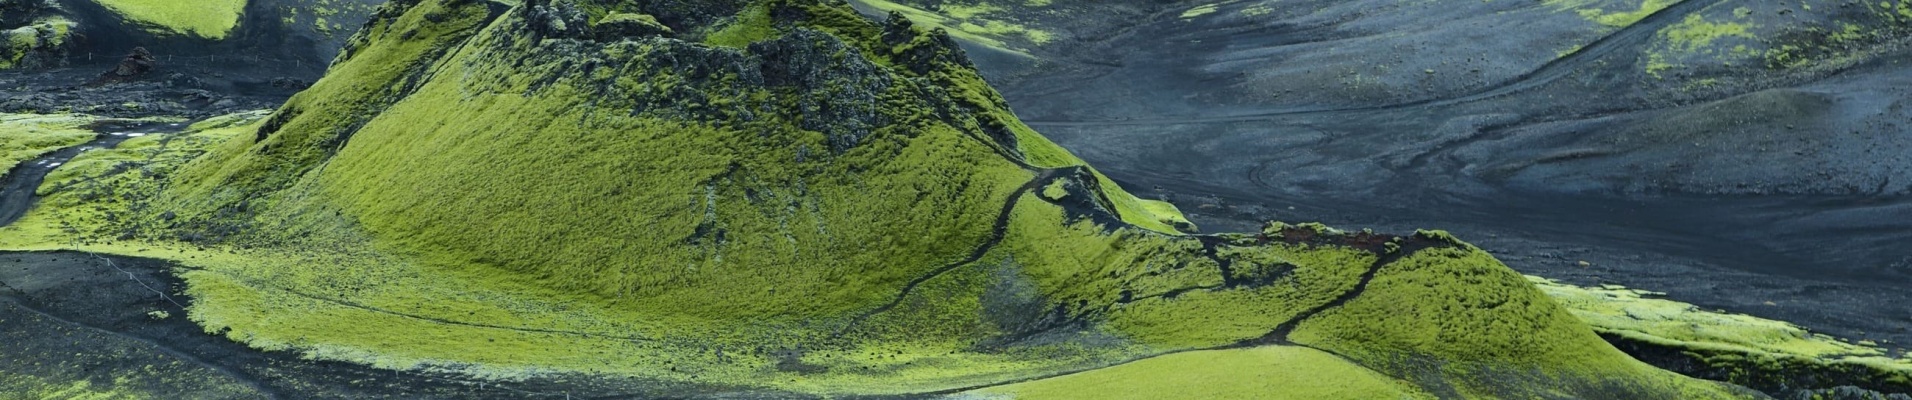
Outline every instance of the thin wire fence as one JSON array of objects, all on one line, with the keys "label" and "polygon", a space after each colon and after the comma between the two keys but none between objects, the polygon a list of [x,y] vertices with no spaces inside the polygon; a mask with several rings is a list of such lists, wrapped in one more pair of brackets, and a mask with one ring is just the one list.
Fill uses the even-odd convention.
[{"label": "thin wire fence", "polygon": [[[155,56],[161,63],[188,62],[213,63],[245,63],[253,65],[259,65],[267,63],[275,63],[290,64],[296,68],[303,68],[312,63],[308,60],[293,58],[263,57],[256,55],[179,55],[164,54]],[[89,63],[114,61],[124,58],[126,54],[112,54],[88,52],[83,55],[74,55],[71,59],[75,61],[83,60]],[[324,66],[322,63],[316,66]]]}]

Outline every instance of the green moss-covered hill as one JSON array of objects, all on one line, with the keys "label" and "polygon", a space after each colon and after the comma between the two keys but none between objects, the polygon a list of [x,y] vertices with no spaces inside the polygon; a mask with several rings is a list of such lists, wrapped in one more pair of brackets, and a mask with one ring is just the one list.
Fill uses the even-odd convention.
[{"label": "green moss-covered hill", "polygon": [[39,188],[45,198],[25,219],[0,230],[0,249],[74,249],[167,258],[179,262],[193,302],[190,318],[212,332],[261,348],[398,369],[434,370],[502,380],[575,373],[642,384],[683,383],[687,392],[801,393],[817,395],[952,394],[987,397],[1150,398],[1198,383],[1209,398],[1740,398],[1741,390],[1656,369],[1616,351],[1580,320],[1489,255],[1437,231],[1395,236],[1276,224],[1254,234],[1200,235],[1168,204],[1138,199],[1018,121],[948,36],[895,17],[875,23],[836,1],[558,1],[401,0],[389,3],[349,42],[327,77],[257,123],[241,116],[202,123],[173,139],[143,138],[71,161]]}]

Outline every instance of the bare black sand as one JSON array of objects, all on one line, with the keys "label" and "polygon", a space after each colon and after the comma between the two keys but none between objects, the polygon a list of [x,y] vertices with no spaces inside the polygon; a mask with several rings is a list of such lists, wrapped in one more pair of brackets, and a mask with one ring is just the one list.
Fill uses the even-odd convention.
[{"label": "bare black sand", "polygon": [[[1795,323],[1843,338],[1881,340],[1888,348],[1912,341],[1912,295],[1902,289],[1912,282],[1912,181],[1912,133],[1911,54],[1902,49],[1820,78],[1784,81],[1692,101],[1661,101],[1642,93],[1638,65],[1653,31],[1697,13],[1746,3],[1692,0],[1674,6],[1557,59],[1528,63],[1453,57],[1479,74],[1457,74],[1429,69],[1427,89],[1359,95],[1302,91],[1311,81],[1254,82],[1252,65],[1289,72],[1333,66],[1298,64],[1311,56],[1286,47],[1319,44],[1344,53],[1373,55],[1378,63],[1447,65],[1437,47],[1511,49],[1527,32],[1504,32],[1505,42],[1441,42],[1433,35],[1412,52],[1377,46],[1348,20],[1309,24],[1306,18],[1207,27],[1166,14],[1113,31],[1105,41],[1043,53],[1044,65],[979,58],[979,63],[1030,124],[1134,190],[1171,199],[1209,232],[1249,230],[1267,220],[1308,221],[1397,232],[1417,228],[1446,229],[1493,252],[1519,271],[1580,284],[1607,283],[1665,292],[1674,300]],[[1249,91],[1270,86],[1292,88],[1272,94]]]}]

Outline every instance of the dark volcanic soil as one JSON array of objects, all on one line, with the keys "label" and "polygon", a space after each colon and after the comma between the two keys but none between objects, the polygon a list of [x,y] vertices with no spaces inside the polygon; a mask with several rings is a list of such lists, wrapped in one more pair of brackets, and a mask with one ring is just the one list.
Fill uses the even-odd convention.
[{"label": "dark volcanic soil", "polygon": [[173,57],[160,53],[158,70],[127,82],[90,86],[103,73],[112,69],[119,57],[102,57],[97,61],[48,70],[0,70],[0,86],[8,89],[0,93],[0,113],[52,113],[71,112],[118,118],[167,117],[201,118],[243,111],[275,108],[287,98],[308,86],[319,76],[314,72],[277,70],[270,65],[246,66],[247,60],[237,57],[220,59],[213,56]]},{"label": "dark volcanic soil", "polygon": [[[1310,221],[1383,230],[1446,229],[1493,252],[1517,270],[1580,284],[1611,283],[1669,293],[1672,299],[1801,324],[1816,331],[1895,346],[1912,340],[1912,252],[1912,190],[1912,68],[1912,54],[1901,49],[1814,79],[1770,80],[1694,101],[1670,101],[1643,85],[1639,64],[1657,30],[1694,14],[1756,4],[1742,1],[1687,0],[1556,59],[1524,62],[1514,49],[1521,35],[1444,43],[1438,25],[1431,37],[1407,45],[1356,27],[1387,13],[1357,14],[1353,20],[1314,21],[1309,14],[1211,26],[1174,17],[1179,7],[1093,43],[1047,49],[1045,66],[978,60],[1015,108],[1034,126],[1140,194],[1154,193],[1180,205],[1207,232],[1252,230],[1265,220]],[[1381,62],[1471,63],[1476,75],[1429,69],[1427,82],[1355,96],[1306,79],[1255,80],[1257,73],[1304,78],[1325,53],[1367,55]],[[1498,50],[1492,59],[1454,56],[1449,48]],[[1362,82],[1326,75],[1322,82]],[[1225,14],[1255,3],[1222,6]]]},{"label": "dark volcanic soil", "polygon": [[[1307,13],[1199,25],[1175,17],[1185,6],[1169,7],[1148,21],[1105,29],[1095,43],[1038,51],[1042,64],[1014,57],[976,57],[979,65],[1030,124],[1136,192],[1174,201],[1208,232],[1253,231],[1267,220],[1310,221],[1395,232],[1443,228],[1488,250],[1519,271],[1580,284],[1613,283],[1667,293],[1676,300],[1800,324],[1816,331],[1898,347],[1912,337],[1912,245],[1912,129],[1912,52],[1888,53],[1838,72],[1676,101],[1640,94],[1637,67],[1654,32],[1687,16],[1748,1],[1688,0],[1628,28],[1593,37],[1566,32],[1544,20],[1483,36],[1453,32],[1479,30],[1467,16],[1411,15],[1426,21],[1462,20],[1400,35],[1381,35],[1371,28],[1413,25],[1402,16],[1320,20]],[[148,366],[172,379],[134,379],[136,387],[184,398],[643,398],[681,390],[721,397],[721,390],[557,377],[506,385],[472,383],[455,377],[304,360],[291,353],[253,351],[187,322],[168,263],[130,258],[103,258],[81,253],[0,253],[0,342],[0,359],[36,368],[35,375],[113,383],[121,366]],[[70,111],[117,117],[204,116],[276,106],[316,77],[316,66],[201,54],[175,57],[160,53],[161,70],[139,82],[99,87],[83,86],[112,65],[113,54],[52,71],[0,71],[0,112]],[[0,226],[19,216],[47,166],[80,152],[74,148],[22,165],[0,184]],[[1347,85],[1351,65],[1370,59],[1397,62],[1412,75],[1431,65],[1423,83],[1408,90]],[[1218,13],[1241,13],[1258,2],[1222,4]],[[1585,47],[1561,57],[1556,52],[1576,43]]]}]

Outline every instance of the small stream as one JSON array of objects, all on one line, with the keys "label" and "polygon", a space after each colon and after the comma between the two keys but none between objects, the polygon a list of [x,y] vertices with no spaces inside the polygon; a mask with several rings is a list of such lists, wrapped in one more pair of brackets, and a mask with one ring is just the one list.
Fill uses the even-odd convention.
[{"label": "small stream", "polygon": [[4,177],[0,177],[0,227],[9,225],[24,216],[34,203],[37,189],[49,173],[85,152],[97,149],[112,148],[127,140],[142,136],[175,132],[184,128],[187,123],[156,123],[140,121],[113,120],[95,124],[96,137],[87,143],[55,151],[15,166]]}]

